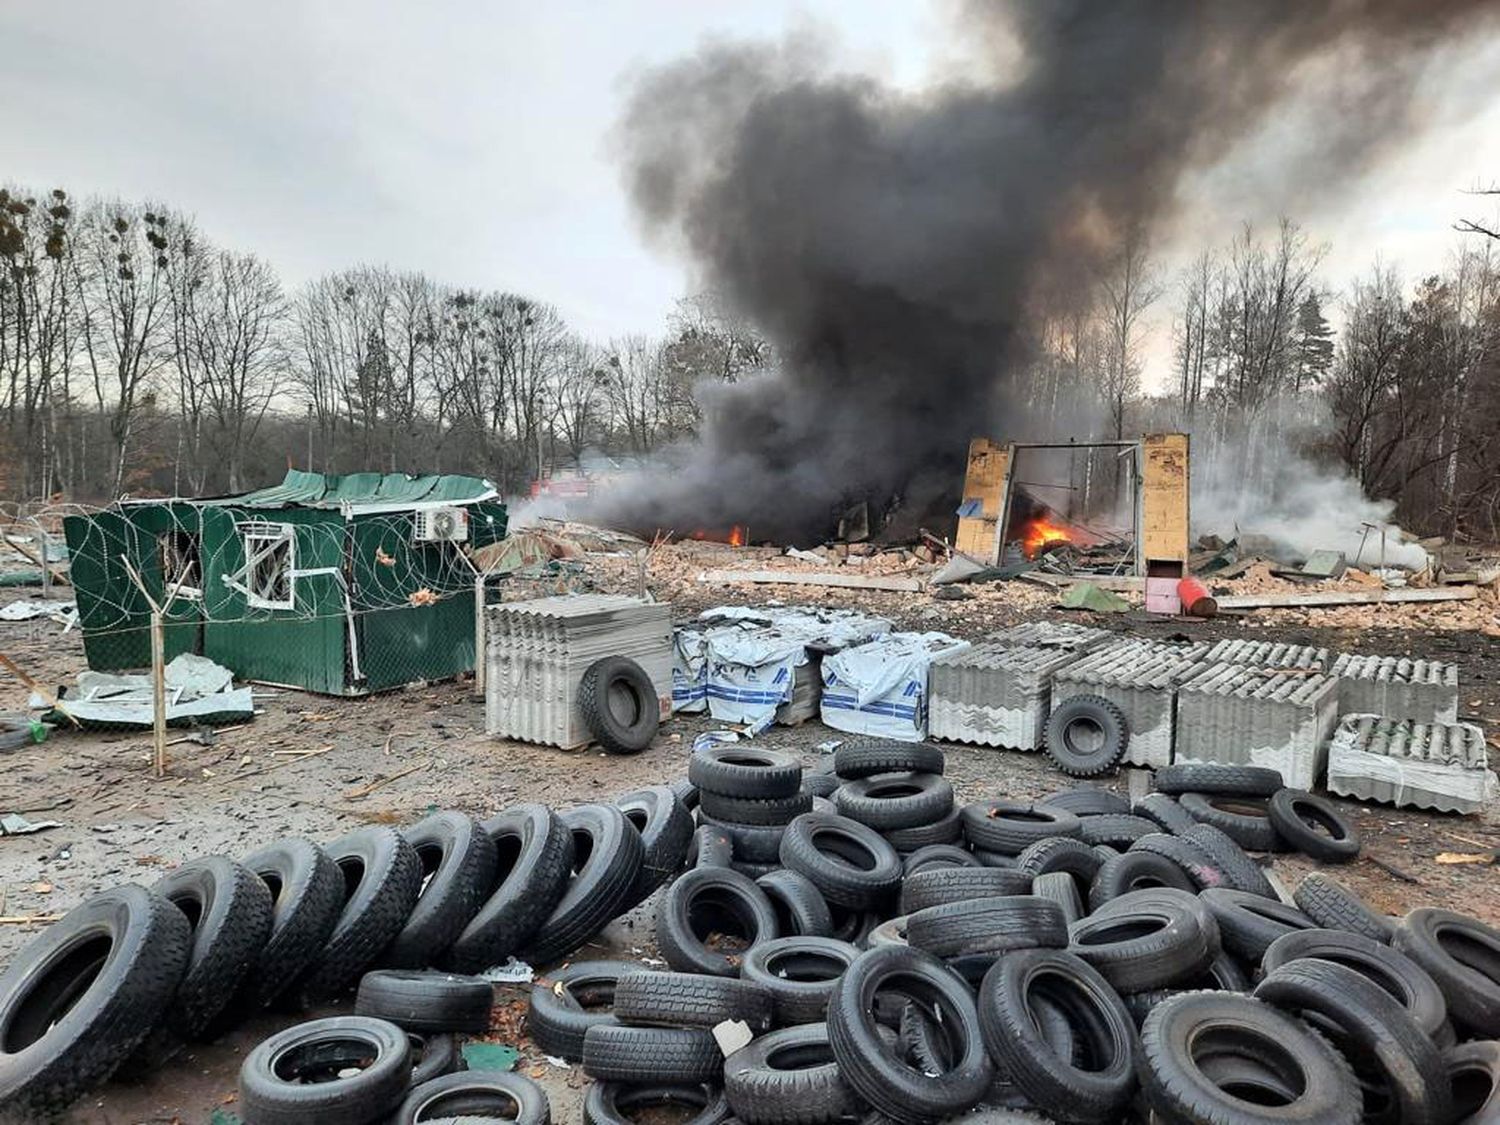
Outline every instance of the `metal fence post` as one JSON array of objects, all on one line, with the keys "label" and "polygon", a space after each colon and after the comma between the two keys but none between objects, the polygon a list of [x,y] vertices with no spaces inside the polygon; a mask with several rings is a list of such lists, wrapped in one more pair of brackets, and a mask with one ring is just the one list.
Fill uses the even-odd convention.
[{"label": "metal fence post", "polygon": [[476,571],[474,581],[474,629],[475,645],[474,694],[482,700],[486,693],[487,666],[485,604],[485,574]]}]

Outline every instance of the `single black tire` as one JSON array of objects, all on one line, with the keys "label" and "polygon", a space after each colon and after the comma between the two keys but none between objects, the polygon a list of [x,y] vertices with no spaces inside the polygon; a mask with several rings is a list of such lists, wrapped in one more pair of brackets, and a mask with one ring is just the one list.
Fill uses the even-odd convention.
[{"label": "single black tire", "polygon": [[[1067,950],[1030,949],[1000,957],[984,977],[978,991],[978,1011],[984,1042],[999,1068],[1039,1109],[1071,1122],[1115,1122],[1120,1120],[1134,1090],[1137,1047],[1134,1023],[1112,987],[1099,972]],[[1063,1010],[1077,1039],[1067,1057],[1061,1056],[1032,1013],[1043,1000]]]},{"label": "single black tire", "polygon": [[610,656],[596,661],[584,671],[578,686],[577,704],[587,730],[608,754],[635,755],[650,746],[658,731],[661,715],[657,691],[649,676],[638,663],[628,657]]},{"label": "single black tire", "polygon": [[1500,1041],[1474,1041],[1446,1049],[1444,1059],[1448,1069],[1456,1125],[1489,1125],[1500,1120]]},{"label": "single black tire", "polygon": [[526,1023],[531,1040],[545,1053],[572,1062],[581,1061],[584,1036],[589,1027],[602,1023],[617,1023],[611,1007],[617,982],[623,975],[642,970],[639,964],[621,961],[586,961],[575,963],[539,979],[531,991]]},{"label": "single black tire", "polygon": [[1229,877],[1212,860],[1202,848],[1187,838],[1163,833],[1155,833],[1141,838],[1131,845],[1125,854],[1147,852],[1161,856],[1176,864],[1200,890],[1230,886]]},{"label": "single black tire", "polygon": [[1313,872],[1301,881],[1293,895],[1295,904],[1322,928],[1341,930],[1362,935],[1378,942],[1389,944],[1394,934],[1396,923],[1395,919],[1377,913],[1352,891],[1320,872]]},{"label": "single black tire", "polygon": [[620,809],[612,805],[584,805],[561,814],[563,823],[572,833],[573,876],[553,910],[520,957],[535,966],[550,964],[578,948],[629,906],[635,879],[644,861],[644,847],[640,834]]},{"label": "single black tire", "polygon": [[936,906],[998,896],[1030,894],[1031,876],[1011,868],[967,867],[923,871],[907,877],[902,884],[899,902],[899,913],[910,914]]},{"label": "single black tire", "polygon": [[812,1125],[858,1117],[863,1104],[842,1077],[830,1044],[826,1024],[819,1022],[782,1029],[758,1038],[726,1059],[724,1070],[724,1093],[737,1118],[748,1125]]},{"label": "single black tire", "polygon": [[783,826],[795,817],[812,810],[813,795],[800,790],[788,796],[769,798],[752,798],[723,796],[704,790],[701,796],[700,811],[716,821],[755,826]]},{"label": "single black tire", "polygon": [[466,1064],[454,1034],[425,1034],[408,1032],[408,1039],[412,1046],[413,1065],[410,1085],[414,1087],[445,1074],[455,1073],[466,1069]]},{"label": "single black tire", "polygon": [[721,827],[713,824],[702,824],[694,832],[688,851],[688,867],[728,867],[733,859],[733,849],[730,837]]},{"label": "single black tire", "polygon": [[[964,979],[931,955],[909,947],[889,945],[868,950],[841,977],[828,1006],[828,1037],[842,1078],[876,1111],[897,1122],[931,1122],[959,1114],[978,1103],[994,1077],[994,1068],[986,1051],[973,995]],[[889,1049],[875,1017],[876,998],[912,1002],[934,1012],[943,1028],[946,1068],[933,1075],[905,1063]]]},{"label": "single black tire", "polygon": [[820,770],[815,767],[804,769],[799,791],[814,797],[830,798],[843,782],[830,770]]},{"label": "single black tire", "polygon": [[1194,844],[1225,877],[1230,888],[1276,900],[1276,894],[1259,865],[1236,843],[1214,826],[1200,823],[1185,832],[1181,838]]},{"label": "single black tire", "polygon": [[878,774],[845,781],[833,798],[839,814],[881,831],[912,828],[933,823],[948,815],[953,808],[953,790],[950,782],[940,774],[908,772]]},{"label": "single black tire", "polygon": [[1125,754],[1130,738],[1129,723],[1123,711],[1113,702],[1101,696],[1086,694],[1069,697],[1055,707],[1048,718],[1044,735],[1044,748],[1047,755],[1062,773],[1076,777],[1096,777],[1113,770]]},{"label": "single black tire", "polygon": [[192,1041],[204,1036],[235,995],[247,973],[256,966],[271,932],[273,905],[270,890],[253,871],[225,857],[215,856],[187,862],[154,885],[152,890],[181,910],[193,926],[189,963],[163,1018],[163,1030],[181,1040]]},{"label": "single black tire", "polygon": [[1360,840],[1358,833],[1328,800],[1300,790],[1282,789],[1269,800],[1268,815],[1275,831],[1288,847],[1319,861],[1327,863],[1347,863],[1359,856]]},{"label": "single black tire", "polygon": [[1451,1119],[1451,1093],[1447,1069],[1439,1050],[1399,1001],[1358,971],[1347,966],[1314,958],[1295,959],[1270,972],[1253,991],[1256,998],[1305,1017],[1315,1015],[1333,1027],[1333,1041],[1355,1064],[1356,1073],[1374,1071],[1382,1094],[1393,1100],[1396,1120],[1405,1125],[1446,1125]]},{"label": "single black tire", "polygon": [[863,910],[884,906],[892,900],[901,882],[901,861],[897,852],[871,828],[845,817],[806,813],[788,826],[780,846],[780,860],[784,866],[805,876],[817,887],[829,904]]},{"label": "single black tire", "polygon": [[584,1038],[582,1068],[588,1076],[597,1080],[639,1083],[683,1083],[716,1082],[722,1077],[724,1057],[712,1032],[704,1029],[646,1028],[600,1023],[588,1028]]},{"label": "single black tire", "polygon": [[1500,1038],[1500,931],[1460,913],[1436,908],[1419,908],[1408,913],[1398,924],[1391,946],[1423,967],[1444,993],[1453,1019],[1482,1038]]},{"label": "single black tire", "polygon": [[909,879],[916,874],[934,870],[949,870],[957,868],[977,868],[982,866],[977,858],[964,848],[949,844],[936,844],[919,848],[903,858],[903,879]]},{"label": "single black tire", "polygon": [[343,875],[345,895],[340,917],[322,950],[297,983],[294,995],[297,1002],[307,1006],[329,1000],[352,988],[366,969],[373,965],[404,926],[421,891],[422,864],[414,848],[394,828],[368,827],[349,833],[324,849]]},{"label": "single black tire", "polygon": [[625,795],[614,802],[640,834],[644,850],[642,865],[633,884],[629,898],[632,905],[642,902],[682,869],[688,844],[695,830],[692,814],[670,786],[652,786]]},{"label": "single black tire", "polygon": [[637,1113],[658,1108],[686,1108],[699,1111],[682,1121],[682,1125],[729,1125],[731,1112],[724,1094],[716,1086],[704,1084],[672,1085],[647,1085],[632,1083],[594,1082],[589,1085],[584,1102],[584,1125],[632,1125],[641,1119]]},{"label": "single black tire", "polygon": [[799,791],[803,769],[795,757],[782,751],[740,743],[732,743],[695,750],[689,759],[689,778],[704,794],[709,792],[732,797],[767,799],[793,796]]},{"label": "single black tire", "polygon": [[497,1071],[479,1071],[448,1074],[412,1088],[391,1119],[391,1125],[413,1125],[451,1121],[512,1123],[516,1125],[550,1125],[551,1114],[548,1096],[537,1083],[524,1075]]},{"label": "single black tire", "polygon": [[206,1033],[214,1037],[267,1006],[297,980],[319,954],[337,924],[343,908],[344,881],[338,866],[320,846],[301,838],[286,838],[243,857],[241,865],[256,874],[272,895],[271,927],[267,938],[234,995]]},{"label": "single black tire", "polygon": [[794,871],[780,868],[756,878],[756,884],[766,895],[776,913],[778,934],[783,937],[792,936],[828,937],[833,933],[833,919],[828,904],[816,886],[804,876]]},{"label": "single black tire", "polygon": [[1171,887],[1193,894],[1199,888],[1179,864],[1155,852],[1143,850],[1127,852],[1104,861],[1099,867],[1090,885],[1088,899],[1090,910],[1096,910],[1106,903],[1123,895],[1140,889],[1152,887]]},{"label": "single black tire", "polygon": [[1015,856],[1031,844],[1049,837],[1076,837],[1080,835],[1081,819],[1067,810],[1048,805],[1002,800],[976,802],[965,806],[961,810],[965,836],[975,850],[992,851]]},{"label": "single black tire", "polygon": [[384,1120],[395,1110],[408,1090],[412,1072],[411,1045],[405,1032],[387,1021],[357,1015],[307,1021],[266,1038],[247,1055],[240,1069],[237,1111],[247,1125],[371,1125]]},{"label": "single black tire", "polygon": [[960,810],[955,806],[950,806],[943,816],[928,823],[906,828],[882,830],[883,837],[899,852],[908,853],[924,847],[945,844],[957,844],[964,837]]},{"label": "single black tire", "polygon": [[1109,814],[1081,818],[1077,837],[1089,846],[1108,846],[1126,850],[1137,840],[1144,836],[1156,833],[1157,827],[1154,822],[1131,814]]},{"label": "single black tire", "polygon": [[882,945],[909,945],[906,931],[910,916],[897,916],[881,922],[866,934],[860,944],[861,949],[867,949]]},{"label": "single black tire", "polygon": [[711,1028],[724,1021],[744,1021],[757,1035],[772,1027],[772,998],[770,992],[753,982],[735,978],[688,973],[640,971],[622,975],[616,985],[613,1004],[617,1021],[635,1026],[646,1026]]},{"label": "single black tire", "polygon": [[1280,771],[1264,767],[1208,764],[1183,763],[1159,768],[1155,771],[1154,786],[1157,791],[1171,795],[1193,792],[1221,795],[1268,798],[1285,785]]},{"label": "single black tire", "polygon": [[991,868],[1014,869],[1016,865],[1016,856],[1000,852],[974,847],[971,852],[979,861],[982,866]]},{"label": "single black tire", "polygon": [[1076,879],[1066,871],[1050,871],[1033,877],[1031,895],[1055,902],[1060,908],[1069,926],[1084,916],[1086,912]]},{"label": "single black tire", "polygon": [[1017,856],[1016,870],[1035,878],[1048,873],[1063,872],[1072,877],[1079,887],[1088,888],[1102,863],[1100,856],[1091,846],[1076,838],[1064,837],[1050,837],[1030,845]]},{"label": "single black tire", "polygon": [[395,969],[416,969],[440,963],[485,902],[494,886],[498,859],[495,841],[476,821],[460,812],[437,812],[401,833],[417,853],[425,882],[404,927],[380,957],[382,966]]},{"label": "single black tire", "polygon": [[1153,1008],[1166,999],[1185,992],[1206,990],[1236,992],[1248,992],[1251,986],[1250,979],[1237,960],[1228,954],[1221,952],[1204,972],[1171,988],[1135,993],[1122,994],[1121,999],[1139,1027]]},{"label": "single black tire", "polygon": [[476,972],[503,963],[535,936],[559,902],[571,878],[574,849],[573,834],[560,817],[541,804],[524,804],[510,809],[480,825],[496,846],[497,864],[491,892],[448,950],[445,964],[458,972]]},{"label": "single black tire", "polygon": [[1442,1038],[1447,1020],[1447,1005],[1444,995],[1430,976],[1412,960],[1388,946],[1364,936],[1337,930],[1311,929],[1283,935],[1269,946],[1261,961],[1262,972],[1268,974],[1293,960],[1314,958],[1343,965],[1361,974],[1399,1001],[1427,1036],[1436,1041]]},{"label": "single black tire", "polygon": [[0,1071],[0,1121],[24,1123],[49,1120],[82,1095],[105,1081],[150,1033],[172,999],[189,964],[192,929],[185,914],[166,899],[138,885],[130,884],[96,894],[50,925],[15,955],[0,978],[0,1025],[6,1029]]},{"label": "single black tire", "polygon": [[843,781],[855,780],[879,774],[908,771],[942,775],[945,771],[945,755],[941,748],[928,743],[912,744],[889,740],[869,740],[839,747],[835,752],[833,762],[834,773]]},{"label": "single black tire", "polygon": [[1092,917],[1129,915],[1143,910],[1148,912],[1164,906],[1167,910],[1186,910],[1195,915],[1211,947],[1222,951],[1223,942],[1217,916],[1201,895],[1177,888],[1156,887],[1135,890],[1104,903],[1093,913]]},{"label": "single black tire", "polygon": [[[1360,1092],[1350,1065],[1327,1041],[1296,1018],[1251,997],[1233,992],[1186,992],[1165,999],[1151,1010],[1142,1026],[1138,1072],[1146,1104],[1167,1121],[1215,1125],[1247,1125],[1258,1120],[1317,1125],[1357,1125],[1362,1116]],[[1247,1108],[1247,1104],[1274,1107],[1274,1118]]]},{"label": "single black tire", "polygon": [[1199,897],[1213,912],[1219,924],[1224,949],[1248,961],[1258,964],[1268,948],[1278,937],[1300,930],[1317,929],[1315,923],[1298,909],[1276,900],[1242,891],[1226,889],[1212,889],[1201,892]]},{"label": "single black tire", "polygon": [[670,787],[689,811],[695,810],[699,804],[700,796],[697,786],[684,776],[671,783]]},{"label": "single black tire", "polygon": [[[739,965],[745,951],[778,936],[776,913],[765,893],[749,878],[733,870],[718,868],[696,868],[677,879],[662,897],[657,914],[656,937],[661,955],[673,969],[685,973],[699,973],[728,977],[738,975]],[[710,948],[705,943],[712,933],[738,940],[737,948]]]},{"label": "single black tire", "polygon": [[787,829],[787,825],[747,825],[720,821],[700,809],[699,824],[709,826],[729,839],[734,860],[757,863],[778,863],[781,843]]},{"label": "single black tire", "polygon": [[1148,794],[1134,802],[1129,811],[1156,823],[1163,832],[1173,835],[1180,835],[1198,822],[1179,802],[1176,798],[1164,793],[1156,792]]},{"label": "single black tire", "polygon": [[1219,933],[1203,925],[1198,912],[1164,895],[1136,895],[1127,906],[1079,920],[1069,927],[1069,951],[1095,968],[1121,994],[1173,987],[1204,972],[1219,954]]},{"label": "single black tire", "polygon": [[1209,824],[1217,828],[1244,849],[1265,852],[1281,850],[1281,842],[1275,826],[1269,818],[1266,799],[1188,792],[1177,798],[1181,806],[1198,823]]},{"label": "single black tire", "polygon": [[1055,791],[1044,796],[1037,802],[1065,809],[1081,817],[1111,814],[1122,814],[1132,812],[1130,803],[1126,798],[1109,790],[1092,785],[1080,785],[1069,789]]},{"label": "single black tire", "polygon": [[476,1034],[488,1031],[495,990],[489,982],[477,977],[430,971],[384,969],[366,973],[360,982],[356,997],[355,1014],[387,1020],[410,1032],[447,1032]]},{"label": "single black tire", "polygon": [[753,880],[757,880],[773,872],[781,869],[778,863],[758,863],[746,861],[732,860],[730,866],[732,870]]},{"label": "single black tire", "polygon": [[758,944],[746,952],[740,964],[741,978],[759,986],[771,994],[775,1024],[780,1027],[823,1021],[829,1000],[839,979],[860,953],[852,944],[828,938],[798,936],[779,938]]},{"label": "single black tire", "polygon": [[910,915],[907,925],[907,939],[912,946],[945,958],[971,954],[999,954],[1019,949],[1039,947],[1064,948],[1068,943],[1068,926],[1063,910],[1056,902],[1033,895],[1015,895],[961,902],[927,908]]}]

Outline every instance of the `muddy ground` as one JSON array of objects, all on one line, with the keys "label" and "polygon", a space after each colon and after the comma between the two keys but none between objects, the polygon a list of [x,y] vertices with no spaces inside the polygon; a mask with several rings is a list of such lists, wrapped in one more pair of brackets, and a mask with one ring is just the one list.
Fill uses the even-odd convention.
[{"label": "muddy ground", "polygon": [[[0,838],[0,963],[5,963],[42,927],[13,919],[60,913],[100,889],[129,880],[149,884],[186,859],[215,852],[236,856],[282,835],[304,835],[323,842],[368,823],[404,824],[442,807],[484,817],[525,799],[561,806],[611,797],[638,786],[679,777],[694,735],[715,725],[701,717],[669,722],[648,752],[626,759],[497,741],[484,736],[482,706],[468,682],[447,682],[351,700],[266,689],[253,723],[220,733],[212,745],[175,744],[168,778],[151,777],[149,736],[60,732],[44,744],[12,752],[0,784],[0,810],[61,821],[61,826],[35,835]],[[1438,864],[1437,854],[1500,847],[1500,815],[1460,817],[1341,802],[1364,836],[1363,858],[1337,873],[1379,908],[1395,913],[1420,905],[1446,905],[1500,925],[1500,882],[1493,867]],[[1070,619],[1154,637],[1252,636],[1361,652],[1419,655],[1454,662],[1460,667],[1462,717],[1500,732],[1500,641],[1477,632],[1405,628],[1394,611],[1389,626],[1354,629],[1279,624],[1274,615],[1191,623],[1132,615],[1069,615]],[[207,1122],[218,1107],[232,1111],[237,1067],[246,1050],[288,1020],[266,1015],[215,1046],[197,1048],[139,1084],[112,1083],[77,1105],[69,1122]],[[771,597],[854,606],[891,617],[901,626],[943,630],[972,639],[1017,621],[1065,614],[996,592],[957,602],[910,594],[733,586],[689,588],[665,582],[683,619],[710,604],[762,604]],[[1067,782],[1042,756],[949,746],[949,774],[961,799],[1040,795]],[[0,623],[0,649],[45,683],[67,683],[85,666],[79,637],[46,623]],[[522,1049],[521,1070],[542,1080],[553,1096],[554,1119],[566,1125],[581,1121],[581,1073],[552,1068],[518,1031],[526,990],[504,988],[494,1038]],[[591,956],[654,957],[649,903],[602,934]],[[763,740],[813,759],[836,733],[812,722],[800,728],[773,728]],[[1298,856],[1276,856],[1274,870],[1292,887],[1313,865]],[[26,692],[14,679],[0,674],[0,710],[23,707]],[[618,587],[623,580],[595,577],[599,587]],[[322,751],[301,759],[283,752]],[[1105,783],[1124,791],[1123,778]]]}]

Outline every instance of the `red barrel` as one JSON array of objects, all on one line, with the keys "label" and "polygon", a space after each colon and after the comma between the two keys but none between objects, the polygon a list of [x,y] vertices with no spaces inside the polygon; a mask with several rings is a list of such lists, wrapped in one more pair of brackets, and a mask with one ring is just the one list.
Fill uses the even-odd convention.
[{"label": "red barrel", "polygon": [[1183,612],[1188,615],[1202,617],[1212,617],[1216,615],[1218,607],[1216,602],[1202,583],[1195,577],[1182,578],[1178,583],[1177,589]]}]

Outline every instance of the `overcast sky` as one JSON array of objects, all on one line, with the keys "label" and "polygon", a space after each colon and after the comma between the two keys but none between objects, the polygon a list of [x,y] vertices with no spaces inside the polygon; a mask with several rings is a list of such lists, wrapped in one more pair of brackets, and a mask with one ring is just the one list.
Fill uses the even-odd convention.
[{"label": "overcast sky", "polygon": [[[646,248],[625,204],[609,136],[633,72],[678,57],[711,36],[772,38],[809,26],[838,42],[846,65],[912,88],[956,57],[940,7],[915,0],[597,0],[542,4],[495,0],[132,0],[57,0],[49,4],[7,4],[0,18],[5,64],[0,69],[0,180],[162,201],[195,215],[214,240],[266,256],[292,284],[357,262],[382,262],[466,286],[520,290],[557,304],[571,324],[593,336],[660,331],[675,299],[691,287],[685,269]],[[1423,116],[1431,124],[1389,164],[1329,193],[1336,203],[1279,199],[1275,184],[1255,184],[1254,150],[1202,188],[1187,225],[1193,236],[1225,241],[1240,218],[1268,220],[1284,208],[1332,246],[1324,276],[1337,288],[1380,253],[1413,275],[1438,268],[1459,239],[1450,226],[1461,214],[1494,212],[1460,190],[1500,175],[1500,43],[1423,87]]]}]

